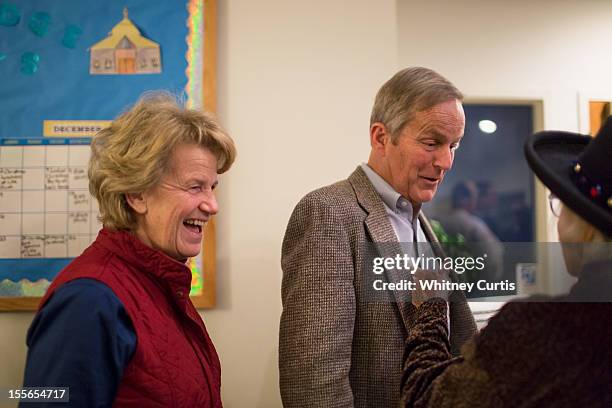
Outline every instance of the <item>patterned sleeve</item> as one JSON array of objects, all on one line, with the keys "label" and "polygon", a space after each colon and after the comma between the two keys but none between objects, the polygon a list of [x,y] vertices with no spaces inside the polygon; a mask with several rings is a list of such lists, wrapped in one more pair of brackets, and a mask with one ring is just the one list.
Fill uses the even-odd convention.
[{"label": "patterned sleeve", "polygon": [[427,406],[431,395],[433,382],[450,366],[462,361],[461,357],[453,358],[450,352],[450,348],[448,332],[447,304],[443,299],[433,298],[422,304],[417,310],[414,325],[409,331],[405,347],[403,373],[401,382],[402,392],[402,403],[406,406]]},{"label": "patterned sleeve", "polygon": [[[440,299],[431,299],[418,307],[414,327],[410,332],[405,345],[404,368],[401,386],[403,407],[422,407],[451,408],[481,406],[518,406],[527,399],[546,401],[549,396],[544,392],[545,382],[550,380],[548,370],[542,370],[542,362],[556,359],[542,359],[550,350],[550,344],[564,342],[562,333],[555,334],[554,325],[546,325],[546,320],[551,318],[556,304],[509,302],[491,319],[483,330],[464,344],[461,356],[453,358],[450,353],[447,336],[446,303]],[[537,403],[531,406],[543,406]],[[554,394],[560,394],[558,389]]]}]

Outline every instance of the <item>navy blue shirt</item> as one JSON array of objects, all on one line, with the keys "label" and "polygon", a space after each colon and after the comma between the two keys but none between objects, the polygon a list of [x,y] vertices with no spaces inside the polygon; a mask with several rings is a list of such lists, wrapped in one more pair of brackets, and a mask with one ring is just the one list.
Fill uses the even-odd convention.
[{"label": "navy blue shirt", "polygon": [[110,407],[114,401],[122,375],[136,348],[136,334],[130,319],[122,303],[107,285],[95,280],[82,278],[71,281],[58,288],[32,322],[27,337],[28,352],[24,377],[24,387],[69,387],[70,404],[52,403],[23,403],[23,408],[72,406],[77,407]]}]

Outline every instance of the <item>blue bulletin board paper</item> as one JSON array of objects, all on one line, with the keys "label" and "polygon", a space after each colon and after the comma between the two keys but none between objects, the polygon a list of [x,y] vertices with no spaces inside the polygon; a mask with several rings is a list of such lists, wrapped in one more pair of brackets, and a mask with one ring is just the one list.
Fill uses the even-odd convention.
[{"label": "blue bulletin board paper", "polygon": [[[14,26],[0,25],[0,52],[4,57],[0,62],[0,138],[19,137],[41,137],[43,120],[111,120],[128,106],[134,103],[143,92],[161,89],[178,94],[182,93],[187,83],[186,37],[188,33],[187,23],[188,13],[185,3],[180,1],[120,0],[108,0],[101,2],[87,2],[76,0],[10,0],[6,3],[17,6],[21,15],[19,23]],[[159,44],[161,49],[162,72],[158,74],[124,75],[89,75],[90,47],[106,37],[116,24],[122,20],[124,7],[129,10],[129,17],[144,36]],[[51,18],[45,35],[41,36],[34,34],[28,26],[30,18],[37,13],[47,13]],[[22,57],[26,52],[38,56],[37,68],[33,74],[23,74]],[[75,46],[70,48],[63,43]]]},{"label": "blue bulletin board paper", "polygon": [[[19,18],[8,19],[5,24],[0,24],[0,136],[4,145],[35,145],[38,139],[44,147],[54,144],[80,144],[90,139],[61,139],[43,138],[43,120],[111,120],[132,104],[146,91],[163,90],[182,96],[187,84],[187,22],[189,15],[185,2],[177,1],[124,0],[108,0],[101,2],[88,2],[77,0],[0,0],[0,4],[9,6],[8,10],[18,10]],[[111,31],[124,17],[125,9],[129,10],[129,18],[144,37],[158,44],[161,51],[161,73],[121,75],[90,75],[90,47],[107,37]],[[0,296],[39,296],[45,287],[25,289],[11,286],[13,282],[24,279],[31,283],[41,278],[48,283],[71,259],[57,257],[34,259],[3,259],[0,263],[0,280],[10,284],[0,291]]]}]

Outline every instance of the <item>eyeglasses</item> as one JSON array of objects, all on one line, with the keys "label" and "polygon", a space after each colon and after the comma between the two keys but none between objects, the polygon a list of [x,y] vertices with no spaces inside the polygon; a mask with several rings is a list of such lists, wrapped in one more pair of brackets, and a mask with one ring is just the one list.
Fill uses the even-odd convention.
[{"label": "eyeglasses", "polygon": [[561,212],[562,203],[560,199],[553,194],[551,192],[548,197],[551,212],[555,217],[559,217]]}]

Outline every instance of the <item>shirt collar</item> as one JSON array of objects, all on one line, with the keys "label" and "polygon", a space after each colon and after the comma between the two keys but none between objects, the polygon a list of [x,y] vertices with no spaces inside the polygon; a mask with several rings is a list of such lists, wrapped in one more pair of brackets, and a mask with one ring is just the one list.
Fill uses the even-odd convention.
[{"label": "shirt collar", "polygon": [[361,167],[377,192],[387,207],[394,211],[406,216],[412,221],[413,215],[413,208],[411,203],[399,193],[385,180],[379,175],[366,163],[362,163]]}]

